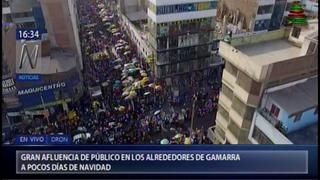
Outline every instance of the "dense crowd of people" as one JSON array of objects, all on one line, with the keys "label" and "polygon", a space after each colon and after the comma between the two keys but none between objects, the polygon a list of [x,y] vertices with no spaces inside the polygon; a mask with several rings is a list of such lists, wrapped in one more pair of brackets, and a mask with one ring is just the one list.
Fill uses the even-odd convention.
[{"label": "dense crowd of people", "polygon": [[[78,2],[77,6],[80,23],[80,35],[84,66],[83,75],[86,90],[83,96],[77,101],[69,104],[70,113],[65,112],[53,118],[50,116],[47,124],[38,128],[29,126],[22,129],[22,134],[72,134],[74,144],[209,144],[204,127],[191,130],[189,124],[192,118],[192,106],[194,101],[196,106],[194,119],[204,116],[216,111],[217,105],[218,91],[213,82],[210,82],[209,78],[195,73],[191,76],[186,76],[181,79],[168,85],[164,80],[156,80],[151,76],[148,68],[143,58],[138,57],[135,46],[130,40],[124,27],[119,22],[120,20],[115,7],[114,1],[94,0],[83,0]],[[179,89],[181,95],[177,98],[172,92],[175,87]]]}]

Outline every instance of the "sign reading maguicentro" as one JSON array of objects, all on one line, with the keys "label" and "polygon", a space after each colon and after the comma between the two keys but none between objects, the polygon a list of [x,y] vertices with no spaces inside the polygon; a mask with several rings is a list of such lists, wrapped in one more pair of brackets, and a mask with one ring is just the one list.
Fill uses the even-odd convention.
[{"label": "sign reading maguicentro", "polygon": [[299,174],[305,174],[309,172],[307,166],[308,162],[307,151],[282,151],[277,151],[44,151],[17,151],[16,156],[16,172],[19,174],[64,174],[81,173],[88,174],[93,173],[97,174],[101,173],[144,174],[157,174],[161,173],[170,174],[222,174],[226,173],[237,174],[286,174],[290,173]]},{"label": "sign reading maguicentro", "polygon": [[18,91],[18,95],[24,95],[36,93],[50,90],[58,89],[66,87],[66,83],[64,82],[55,82],[57,83],[47,84],[49,85],[44,85],[37,87],[33,87],[25,89],[20,90]]}]

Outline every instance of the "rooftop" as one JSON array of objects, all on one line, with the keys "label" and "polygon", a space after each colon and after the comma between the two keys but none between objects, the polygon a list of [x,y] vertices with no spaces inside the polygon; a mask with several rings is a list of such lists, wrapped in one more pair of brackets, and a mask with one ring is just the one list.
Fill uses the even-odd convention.
[{"label": "rooftop", "polygon": [[280,106],[290,115],[307,109],[318,105],[318,77],[314,77],[302,83],[283,89],[270,93],[270,98],[274,100]]},{"label": "rooftop", "polygon": [[318,144],[318,125],[317,123],[302,129],[286,135],[287,138],[294,144],[308,145],[311,144],[313,145]]},{"label": "rooftop", "polygon": [[300,56],[300,53],[301,49],[293,45],[286,39],[277,39],[273,40],[265,41],[249,44],[242,45],[235,47],[239,50],[246,55],[254,62],[260,65],[272,64],[273,63],[289,59],[295,58]]},{"label": "rooftop", "polygon": [[61,72],[65,72],[70,70],[75,67],[76,67],[76,61],[75,57],[72,53],[68,52],[56,51],[52,50],[50,56],[43,57],[41,58],[42,64],[41,62],[42,69],[42,73],[40,74],[51,74]]}]

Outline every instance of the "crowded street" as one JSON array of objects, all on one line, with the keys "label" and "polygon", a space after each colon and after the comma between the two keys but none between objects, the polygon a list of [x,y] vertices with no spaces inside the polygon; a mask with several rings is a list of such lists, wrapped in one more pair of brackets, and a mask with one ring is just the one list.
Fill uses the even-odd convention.
[{"label": "crowded street", "polygon": [[[37,126],[33,123],[14,130],[16,134],[66,134],[71,135],[74,144],[211,144],[210,140],[206,137],[208,128],[214,124],[214,119],[217,107],[219,89],[210,78],[210,74],[204,77],[200,72],[194,72],[190,75],[182,75],[174,80],[169,86],[164,80],[154,78],[146,60],[138,56],[137,48],[130,38],[121,22],[114,1],[94,0],[80,0],[77,5],[80,27],[80,38],[83,63],[83,78],[85,89],[84,95],[78,100],[68,103],[69,112],[63,111],[49,116],[47,123],[41,123],[41,126]],[[173,87],[180,89],[180,96],[176,97],[172,91]]]}]

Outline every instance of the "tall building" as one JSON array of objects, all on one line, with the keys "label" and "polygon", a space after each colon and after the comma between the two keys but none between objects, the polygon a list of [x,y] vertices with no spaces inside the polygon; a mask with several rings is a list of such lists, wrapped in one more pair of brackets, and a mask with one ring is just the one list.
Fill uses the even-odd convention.
[{"label": "tall building", "polygon": [[[16,88],[15,95],[19,98],[20,110],[7,108],[9,118],[9,122],[18,123],[12,119],[24,116],[19,111],[30,112],[41,112],[45,109],[51,112],[64,110],[68,112],[68,103],[81,97],[83,90],[81,69],[82,67],[82,58],[80,48],[77,13],[74,0],[48,0],[34,1],[30,0],[22,1],[9,0],[10,14],[12,18],[12,24],[6,22],[4,18],[2,20],[5,25],[2,34],[4,38],[2,41],[3,45],[2,47],[5,63],[9,73],[13,79]],[[39,58],[37,63],[39,79],[31,82],[20,78],[23,74],[35,74],[33,70],[22,72],[18,71],[17,58],[20,57],[23,51],[21,45],[26,41],[16,40],[16,28],[27,28],[29,27],[40,29],[46,28],[42,35],[41,40],[33,41],[28,41],[28,43],[37,43],[39,46]],[[16,14],[26,7],[32,10],[32,16],[24,16],[28,21],[23,21],[23,18]],[[11,86],[10,81],[4,78],[2,83],[6,83]],[[27,62],[24,66],[29,67]],[[28,23],[32,20],[33,24]],[[29,13],[21,15],[27,15],[31,13]],[[42,20],[39,18],[41,14]]]},{"label": "tall building", "polygon": [[[269,143],[283,144],[296,141],[282,140],[276,139],[287,135],[304,127],[317,123],[317,88],[315,83],[318,73],[318,20],[309,21],[308,26],[295,26],[289,29],[285,28],[268,32],[239,37],[234,37],[228,42],[220,42],[219,53],[225,61],[225,68],[223,72],[222,83],[222,89],[220,93],[216,122],[216,126],[209,128],[211,138],[214,143],[221,144],[233,144],[262,143],[267,141],[265,138],[259,142],[261,136],[269,136]],[[271,133],[276,130],[273,124],[274,123],[286,130],[277,133]],[[275,119],[272,123],[266,115],[271,116]],[[296,125],[289,121],[298,122]],[[308,117],[303,113],[309,113]],[[257,141],[252,140],[249,135]],[[317,136],[315,133],[311,136]]]},{"label": "tall building", "polygon": [[152,59],[152,68],[154,73],[157,78],[170,78],[174,76],[191,72],[207,69],[215,65],[215,63],[220,62],[218,57],[217,57],[211,53],[212,47],[212,43],[215,38],[214,34],[215,26],[215,21],[214,17],[216,14],[217,0],[208,0],[204,1],[190,0],[169,1],[165,0],[149,0],[148,17],[148,25],[149,35],[148,40],[153,50]]},{"label": "tall building", "polygon": [[22,1],[18,0],[3,0],[2,3],[3,9],[3,13],[5,21],[15,23],[18,28],[36,28],[45,30],[45,24],[40,4],[38,0],[26,0]]},{"label": "tall building", "polygon": [[119,0],[118,3],[121,13],[125,14],[129,17],[131,17],[132,14],[137,12],[141,12],[142,11],[146,13],[147,11],[148,5],[147,7],[148,0]]},{"label": "tall building", "polygon": [[77,18],[76,4],[74,0],[40,0],[40,2],[43,13],[46,23],[46,27],[49,34],[49,39],[52,47],[56,47],[72,51],[76,54],[77,58],[77,63],[81,69],[83,69],[82,58],[79,36],[79,22]]},{"label": "tall building", "polygon": [[290,10],[292,2],[296,0],[247,0],[240,3],[236,0],[220,0],[218,5],[217,14],[217,29],[219,36],[223,38],[226,33],[230,32],[234,35],[239,36],[252,33],[258,33],[270,31],[279,29],[282,25],[286,24],[286,20]]}]

